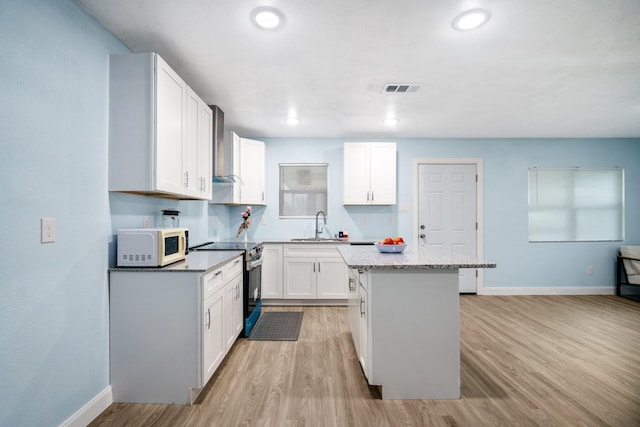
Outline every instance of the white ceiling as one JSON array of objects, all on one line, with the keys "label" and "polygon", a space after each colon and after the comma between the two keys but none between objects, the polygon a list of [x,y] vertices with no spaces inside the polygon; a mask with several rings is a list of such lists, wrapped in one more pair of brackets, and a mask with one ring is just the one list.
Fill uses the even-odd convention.
[{"label": "white ceiling", "polygon": [[[248,137],[367,137],[485,138],[532,137],[640,137],[640,0],[291,0],[76,0],[134,52],[158,52],[208,104],[217,104],[225,111],[226,127]],[[249,21],[253,8],[266,5],[277,7],[286,17],[286,25],[278,31],[260,30]],[[491,21],[475,31],[458,32],[450,24],[459,12],[478,7],[491,10]],[[420,84],[423,88],[412,94],[382,94],[383,85],[391,83]],[[302,119],[297,126],[287,125],[284,120],[291,110]],[[393,128],[382,123],[387,114],[396,115],[400,122]]]}]

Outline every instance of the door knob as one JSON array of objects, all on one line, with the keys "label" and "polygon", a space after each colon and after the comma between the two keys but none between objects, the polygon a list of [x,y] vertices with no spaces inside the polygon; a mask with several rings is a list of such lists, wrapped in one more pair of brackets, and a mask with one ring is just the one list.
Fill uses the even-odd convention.
[{"label": "door knob", "polygon": [[425,225],[423,223],[421,226],[420,224],[420,229],[424,230],[425,229]]},{"label": "door knob", "polygon": [[421,238],[425,238],[427,236],[423,233],[420,233],[419,237]]}]

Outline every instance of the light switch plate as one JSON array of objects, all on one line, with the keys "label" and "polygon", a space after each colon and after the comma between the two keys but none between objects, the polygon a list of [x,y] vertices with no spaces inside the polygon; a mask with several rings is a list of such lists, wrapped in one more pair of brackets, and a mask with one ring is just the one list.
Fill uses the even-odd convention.
[{"label": "light switch plate", "polygon": [[55,218],[41,218],[41,243],[50,243],[55,242],[56,238],[56,222]]}]

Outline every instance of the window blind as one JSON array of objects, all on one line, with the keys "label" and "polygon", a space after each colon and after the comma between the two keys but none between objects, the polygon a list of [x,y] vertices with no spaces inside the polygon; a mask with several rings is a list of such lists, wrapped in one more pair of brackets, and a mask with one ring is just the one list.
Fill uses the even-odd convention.
[{"label": "window blind", "polygon": [[624,241],[624,170],[619,168],[529,168],[529,241],[534,242],[567,241]]}]

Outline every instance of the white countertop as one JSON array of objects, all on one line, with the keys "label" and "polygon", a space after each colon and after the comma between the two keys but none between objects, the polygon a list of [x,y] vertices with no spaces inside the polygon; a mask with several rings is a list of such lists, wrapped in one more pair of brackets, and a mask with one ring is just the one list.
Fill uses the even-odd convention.
[{"label": "white countertop", "polygon": [[173,272],[205,272],[216,268],[222,265],[238,256],[243,255],[244,251],[232,250],[228,251],[203,251],[191,252],[187,255],[185,260],[181,261],[162,267],[118,267],[110,268],[109,271],[132,272],[160,272],[164,273]]},{"label": "white countertop", "polygon": [[470,268],[495,268],[497,264],[458,254],[435,247],[421,246],[417,247],[410,245],[401,253],[380,253],[376,247],[370,245],[364,246],[339,245],[338,249],[349,268],[374,269],[447,269]]}]

